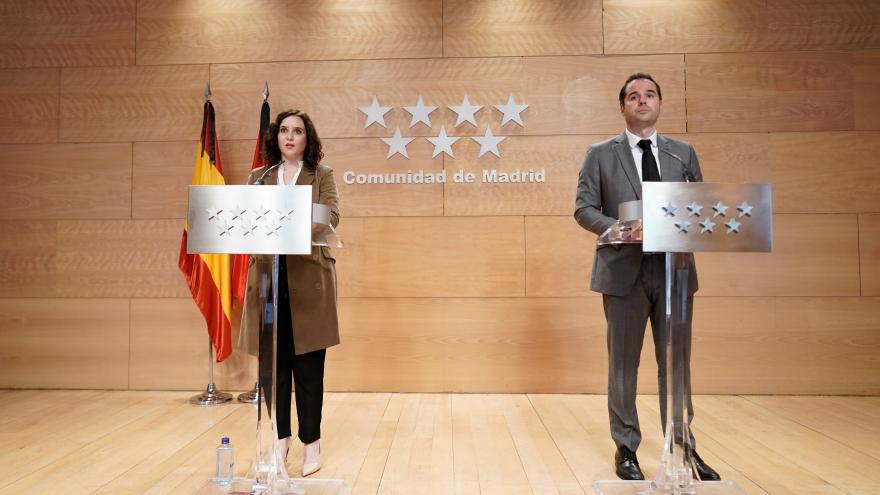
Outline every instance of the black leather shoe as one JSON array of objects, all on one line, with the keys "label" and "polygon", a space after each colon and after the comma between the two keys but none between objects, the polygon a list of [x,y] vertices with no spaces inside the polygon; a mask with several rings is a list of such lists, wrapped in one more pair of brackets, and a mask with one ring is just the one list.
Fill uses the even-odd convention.
[{"label": "black leather shoe", "polygon": [[617,476],[623,480],[645,480],[644,476],[641,470],[635,453],[625,446],[620,446],[615,455],[616,472]]},{"label": "black leather shoe", "polygon": [[702,481],[720,481],[721,479],[720,475],[712,468],[699,456],[695,450],[691,452],[697,471],[694,475]]}]

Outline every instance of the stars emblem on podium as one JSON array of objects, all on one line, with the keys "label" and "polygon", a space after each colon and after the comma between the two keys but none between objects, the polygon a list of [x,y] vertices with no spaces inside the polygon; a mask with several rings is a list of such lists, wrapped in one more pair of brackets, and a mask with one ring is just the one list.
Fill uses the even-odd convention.
[{"label": "stars emblem on podium", "polygon": [[[670,201],[668,201],[660,206],[663,213],[663,217],[672,217],[673,225],[678,233],[684,234],[688,234],[691,224],[686,218],[682,220],[675,220],[679,207],[674,204]],[[707,217],[698,223],[700,227],[699,235],[707,234],[708,235],[714,234],[717,224],[711,218]],[[740,234],[745,225],[736,218],[730,218],[724,225],[727,229],[726,234]],[[684,207],[687,212],[686,217],[700,217],[704,206],[694,201]],[[754,207],[743,201],[736,209],[739,213],[737,218],[751,218]],[[711,207],[714,213],[713,217],[726,217],[728,208],[722,201],[719,201]]]},{"label": "stars emblem on podium", "polygon": [[242,237],[256,236],[260,232],[267,236],[278,236],[280,231],[291,221],[295,210],[272,210],[261,205],[261,206],[252,211],[238,207],[228,211],[222,209],[212,208],[205,209],[208,222],[216,228],[219,237],[232,237],[236,232],[240,232]]}]

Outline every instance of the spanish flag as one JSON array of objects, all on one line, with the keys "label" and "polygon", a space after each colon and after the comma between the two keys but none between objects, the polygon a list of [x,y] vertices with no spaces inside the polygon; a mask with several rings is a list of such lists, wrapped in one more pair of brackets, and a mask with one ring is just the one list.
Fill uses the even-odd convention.
[{"label": "spanish flag", "polygon": [[[179,267],[185,277],[195,302],[206,320],[209,336],[215,349],[217,362],[221,362],[231,354],[231,311],[232,307],[230,254],[187,254],[187,227],[185,223],[179,257]],[[211,102],[207,100],[204,106],[203,124],[198,146],[192,185],[225,185],[219,152],[219,147],[215,127],[215,112]]]}]

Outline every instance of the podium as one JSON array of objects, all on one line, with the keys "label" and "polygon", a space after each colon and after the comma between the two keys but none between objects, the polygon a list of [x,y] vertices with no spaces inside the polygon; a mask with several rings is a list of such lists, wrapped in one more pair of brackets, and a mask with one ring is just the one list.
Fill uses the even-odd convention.
[{"label": "podium", "polygon": [[207,481],[197,493],[202,494],[248,493],[262,495],[303,494],[335,495],[341,492],[345,482],[337,479],[290,478],[283,463],[279,463],[274,453],[278,442],[275,401],[277,401],[277,317],[278,293],[279,255],[310,255],[313,245],[338,246],[339,242],[329,221],[329,207],[311,203],[312,186],[291,186],[248,185],[244,186],[189,186],[187,253],[204,253],[272,255],[271,281],[268,276],[260,280],[258,295],[262,312],[260,341],[268,344],[261,345],[258,370],[263,391],[256,406],[257,411],[255,455],[246,477],[235,477],[231,485],[219,486],[212,480]]},{"label": "podium", "polygon": [[644,252],[665,253],[666,417],[663,449],[656,475],[652,480],[638,481],[607,480],[593,483],[598,495],[746,495],[745,491],[732,481],[696,481],[687,408],[690,383],[689,368],[690,346],[685,330],[690,318],[688,300],[691,291],[688,286],[690,266],[689,253],[706,251],[727,252],[768,252],[772,250],[772,215],[771,188],[769,184],[733,184],[685,182],[644,182],[641,200],[620,204],[620,222],[597,240],[599,245],[641,243]]}]

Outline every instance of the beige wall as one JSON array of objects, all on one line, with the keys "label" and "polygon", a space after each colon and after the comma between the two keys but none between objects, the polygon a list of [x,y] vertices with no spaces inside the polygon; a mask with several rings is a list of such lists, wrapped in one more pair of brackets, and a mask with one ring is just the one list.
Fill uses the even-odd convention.
[{"label": "beige wall", "polygon": [[[0,387],[199,389],[205,385],[207,334],[176,264],[206,80],[212,86],[227,182],[241,183],[250,165],[264,80],[270,82],[272,110],[299,107],[313,115],[325,144],[326,162],[338,171],[467,170],[545,167],[547,183],[341,186],[345,248],[337,254],[343,344],[329,352],[329,390],[599,392],[605,390],[606,358],[601,298],[586,289],[595,237],[577,226],[571,216],[578,170],[587,145],[622,131],[615,95],[628,73],[651,71],[663,86],[664,108],[659,129],[696,145],[707,181],[771,182],[774,194],[775,252],[768,254],[700,254],[701,283],[694,330],[694,390],[701,393],[880,393],[880,162],[880,3],[863,1],[433,0],[232,1],[108,0],[66,2],[21,0],[4,2],[0,14]],[[387,146],[379,140],[399,126],[406,136],[435,136],[441,126],[461,139],[453,147],[457,158],[431,157],[432,147],[424,138],[411,142],[408,161],[398,155],[386,160]],[[237,353],[216,368],[218,386],[242,391],[253,383],[253,362]],[[477,157],[478,145],[469,138],[488,127],[506,137],[500,157]],[[523,127],[504,125],[493,105],[506,103],[508,94],[527,104]],[[387,126],[363,128],[364,115],[357,111],[376,95],[388,107]],[[478,127],[455,126],[452,110],[466,94],[479,106]],[[428,126],[409,127],[408,107],[420,96],[436,109]],[[650,337],[644,351],[642,391],[656,390]]]}]

